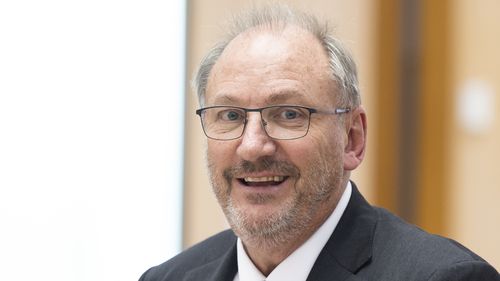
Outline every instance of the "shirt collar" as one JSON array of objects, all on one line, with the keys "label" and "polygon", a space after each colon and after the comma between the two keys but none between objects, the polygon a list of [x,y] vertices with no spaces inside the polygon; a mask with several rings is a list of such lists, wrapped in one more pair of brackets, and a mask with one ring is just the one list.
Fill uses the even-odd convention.
[{"label": "shirt collar", "polygon": [[270,274],[267,278],[256,268],[244,249],[241,239],[238,237],[237,246],[237,254],[238,272],[233,281],[279,281],[283,280],[292,281],[302,281],[306,280],[317,258],[333,232],[346,208],[352,193],[352,187],[349,180],[347,186],[342,195],[336,207],[332,213],[316,232],[303,244],[277,266]]}]

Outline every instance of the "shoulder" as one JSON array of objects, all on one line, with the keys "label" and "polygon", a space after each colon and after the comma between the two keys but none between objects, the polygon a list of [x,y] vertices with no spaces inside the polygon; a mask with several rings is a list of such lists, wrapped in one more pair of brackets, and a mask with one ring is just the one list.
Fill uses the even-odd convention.
[{"label": "shoulder", "polygon": [[492,266],[487,263],[483,261],[473,260],[466,260],[464,261],[456,262],[450,265],[440,268],[433,272],[428,281],[442,281],[446,280],[463,281],[481,281],[485,280],[492,281],[500,281],[500,276],[496,270]]},{"label": "shoulder", "polygon": [[176,256],[161,264],[151,268],[142,275],[140,281],[180,280],[182,280],[181,276],[192,269],[205,265],[219,258],[228,252],[235,244],[237,238],[231,230],[226,230],[215,235],[185,250]]},{"label": "shoulder", "polygon": [[428,233],[414,225],[407,223],[383,209],[375,208],[378,215],[378,221],[374,235],[372,263],[374,268],[392,267],[392,274],[405,276],[404,280],[418,280],[425,276],[424,280],[500,280],[498,274],[495,269],[480,257],[454,240]]}]

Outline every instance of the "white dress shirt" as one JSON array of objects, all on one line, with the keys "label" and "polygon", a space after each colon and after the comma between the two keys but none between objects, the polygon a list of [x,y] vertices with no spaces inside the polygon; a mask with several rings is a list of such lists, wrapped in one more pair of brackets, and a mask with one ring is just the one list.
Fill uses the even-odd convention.
[{"label": "white dress shirt", "polygon": [[241,239],[237,239],[237,257],[238,271],[234,279],[234,281],[305,281],[311,270],[317,258],[333,232],[346,208],[352,192],[352,187],[349,181],[347,186],[336,207],[332,213],[316,232],[303,244],[277,266],[266,278],[256,267],[248,256],[243,246]]}]

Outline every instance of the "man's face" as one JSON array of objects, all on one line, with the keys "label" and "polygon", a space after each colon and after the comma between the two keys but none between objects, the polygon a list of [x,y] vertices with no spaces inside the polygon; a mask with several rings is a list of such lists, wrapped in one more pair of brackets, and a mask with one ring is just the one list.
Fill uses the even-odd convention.
[{"label": "man's face", "polygon": [[[208,140],[207,155],[211,182],[218,200],[232,228],[244,242],[279,243],[315,230],[333,210],[342,192],[347,179],[343,167],[343,155],[346,139],[346,133],[340,116],[334,115],[312,114],[308,135],[294,140],[275,140],[268,137],[264,129],[258,112],[250,112],[244,135],[236,140],[224,141]],[[328,58],[318,41],[310,34],[299,28],[289,27],[279,33],[266,30],[252,30],[241,34],[230,43],[212,70],[209,78],[205,99],[205,106],[226,105],[250,108],[256,108],[274,105],[300,105],[314,108],[331,110],[338,106],[334,83],[329,76]]]}]

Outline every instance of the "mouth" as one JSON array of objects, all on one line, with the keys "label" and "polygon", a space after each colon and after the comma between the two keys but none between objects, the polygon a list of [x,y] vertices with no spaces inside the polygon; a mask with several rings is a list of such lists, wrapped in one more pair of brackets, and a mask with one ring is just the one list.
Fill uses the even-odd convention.
[{"label": "mouth", "polygon": [[256,187],[263,186],[276,186],[282,183],[288,179],[288,176],[267,176],[263,177],[248,177],[238,178],[238,181],[242,184],[246,186]]}]

